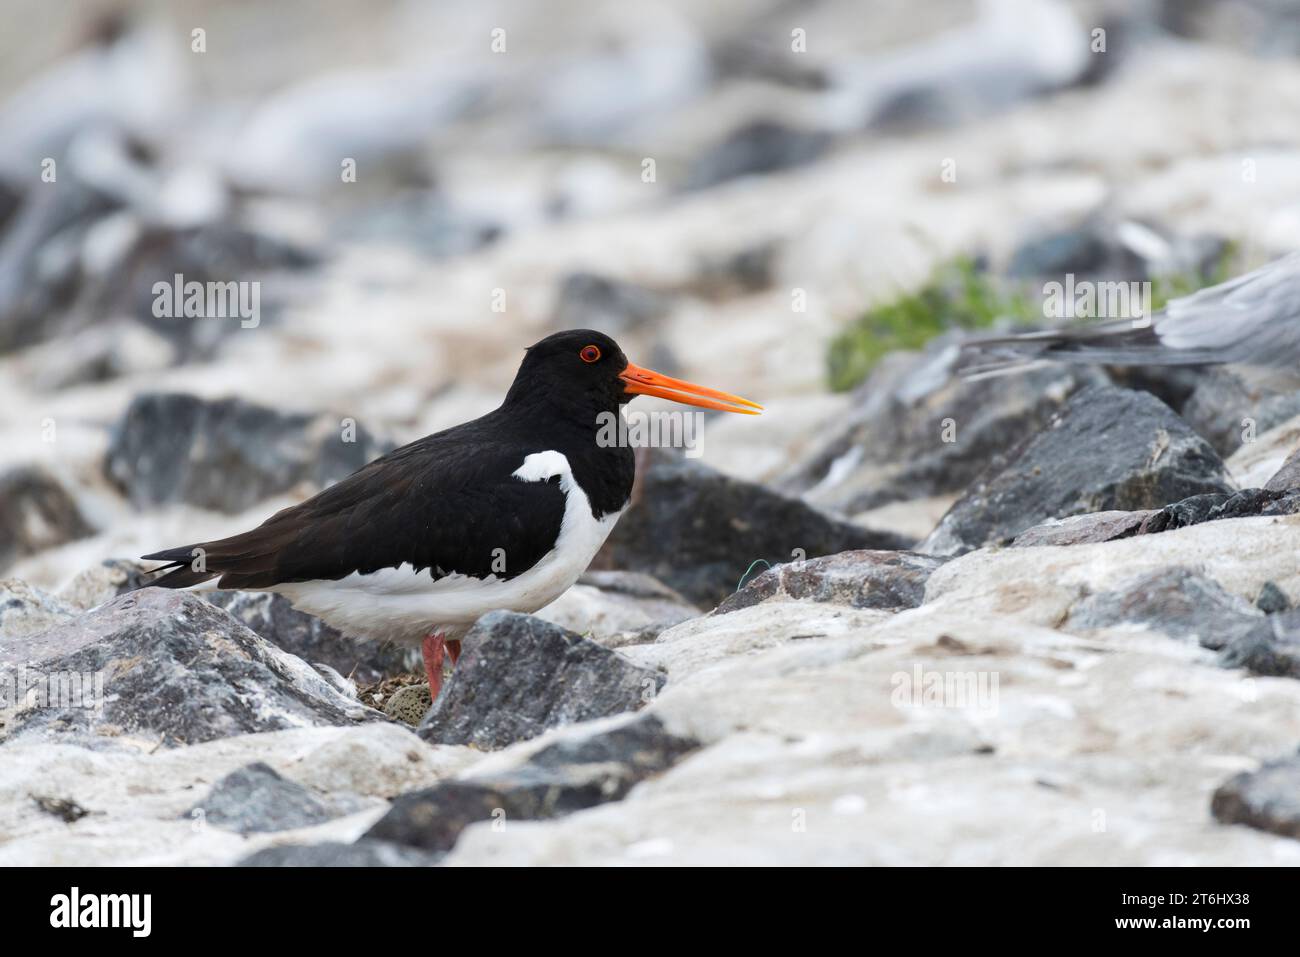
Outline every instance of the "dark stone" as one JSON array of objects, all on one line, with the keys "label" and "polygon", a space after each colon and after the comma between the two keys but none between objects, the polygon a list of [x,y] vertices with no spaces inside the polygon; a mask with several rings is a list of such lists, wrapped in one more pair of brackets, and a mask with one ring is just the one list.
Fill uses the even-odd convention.
[{"label": "dark stone", "polygon": [[1077,276],[1107,274],[1130,279],[1140,278],[1143,274],[1141,258],[1118,248],[1099,230],[1091,225],[1034,236],[1026,240],[1013,252],[1007,271],[1011,278],[1040,278],[1061,276],[1071,272]]},{"label": "dark stone", "polygon": [[1300,512],[1300,488],[1283,491],[1272,491],[1264,489],[1245,489],[1240,491],[1199,494],[1171,504],[1155,511],[1143,521],[1139,534],[1150,534],[1222,519],[1261,516],[1283,516]]},{"label": "dark stone", "polygon": [[191,820],[201,820],[210,825],[244,834],[281,831],[323,823],[337,816],[302,785],[285,779],[264,763],[257,762],[230,773],[215,784],[208,795],[182,816]]},{"label": "dark stone", "polygon": [[1246,372],[1236,367],[1213,367],[1205,371],[1181,411],[1186,422],[1201,435],[1225,458],[1244,445],[1248,429],[1255,435],[1260,435],[1300,414],[1300,392],[1281,387],[1276,377],[1253,381]]},{"label": "dark stone", "polygon": [[799,554],[808,559],[855,549],[901,550],[913,543],[902,535],[869,529],[837,519],[800,500],[777,493],[761,485],[730,477],[693,461],[655,449],[640,479],[640,497],[625,512],[593,564],[597,567],[645,571],[701,606],[714,606],[735,590],[736,584],[756,560],[778,563]]},{"label": "dark stone", "polygon": [[372,684],[407,670],[405,650],[395,645],[361,641],[347,637],[318,618],[297,610],[281,595],[263,592],[214,591],[202,593],[205,598],[228,612],[266,640],[312,664],[323,663],[360,685]]},{"label": "dark stone", "polygon": [[0,473],[0,571],[21,557],[93,534],[95,530],[83,515],[74,498],[55,476],[41,466],[21,466]]},{"label": "dark stone", "polygon": [[562,281],[553,310],[551,322],[556,329],[590,328],[615,336],[620,336],[666,315],[673,304],[669,296],[626,281],[584,272],[568,274]]},{"label": "dark stone", "polygon": [[1104,386],[1078,392],[1046,428],[1026,440],[1010,454],[1007,466],[986,473],[955,503],[918,550],[926,554],[955,555],[987,545],[1007,543],[1024,530],[1047,521],[1090,512],[1159,508],[1195,494],[1231,492],[1231,481],[1219,456],[1160,401],[1149,394]]},{"label": "dark stone", "polygon": [[105,463],[105,474],[139,507],[178,502],[236,514],[303,481],[317,488],[347,476],[391,448],[357,425],[354,441],[345,441],[341,420],[329,415],[288,414],[235,399],[209,401],[189,394],[154,393],[137,396],[113,432]]},{"label": "dark stone", "polygon": [[1258,626],[1247,633],[1234,639],[1220,651],[1218,663],[1226,668],[1243,668],[1258,676],[1300,678],[1300,611],[1290,610],[1269,616],[1263,626]]},{"label": "dark stone", "polygon": [[32,799],[40,810],[45,813],[60,819],[65,823],[72,824],[84,817],[88,816],[91,812],[72,799],[33,795]]},{"label": "dark stone", "polygon": [[1032,369],[1013,376],[973,380],[954,376],[946,354],[956,358],[956,340],[931,345],[922,356],[889,355],[854,393],[854,405],[843,422],[776,482],[780,490],[806,496],[811,503],[852,515],[890,503],[962,492],[987,470],[1005,462],[1008,452],[1049,423],[1070,397],[1088,385],[1105,384],[1105,377],[1096,369],[1058,365]]},{"label": "dark stone", "polygon": [[844,604],[856,608],[868,608],[894,611],[917,607],[924,599],[925,584],[932,572],[942,564],[942,560],[907,552],[862,550],[846,552],[802,562],[782,564],[765,571],[742,589],[725,599],[716,609],[715,614],[725,614],[776,598]]},{"label": "dark stone", "polygon": [[636,783],[664,771],[700,746],[698,742],[669,733],[655,716],[645,714],[611,729],[565,739],[539,750],[520,766],[494,775],[448,781],[398,798],[389,812],[364,837],[418,847],[430,851],[450,851],[467,825],[486,820],[535,820],[552,818],[622,798]]},{"label": "dark stone", "polygon": [[1217,650],[1262,631],[1269,632],[1269,620],[1243,600],[1227,592],[1216,582],[1188,568],[1175,567],[1152,572],[1119,589],[1088,596],[1073,607],[1064,626],[1067,630],[1104,628],[1125,624],[1141,625],[1174,638],[1196,640],[1204,647]]},{"label": "dark stone", "polygon": [[[6,719],[3,734],[56,736],[88,742],[106,742],[119,733],[158,738],[162,746],[173,747],[242,734],[298,727],[347,725],[382,717],[339,693],[305,663],[276,649],[223,611],[193,593],[147,588],[119,597],[36,636],[7,637],[0,647],[0,668],[12,671],[26,666],[34,682],[38,676],[81,675],[85,690],[73,701],[55,701],[52,694]],[[102,696],[91,693],[95,674],[102,675]]]},{"label": "dark stone", "polygon": [[1300,757],[1291,757],[1266,764],[1257,771],[1238,774],[1219,787],[1214,793],[1211,804],[1211,812],[1218,821],[1227,824],[1241,824],[1282,836],[1300,839]]},{"label": "dark stone", "polygon": [[662,673],[635,665],[615,652],[560,627],[531,616],[503,611],[482,616],[463,640],[465,650],[447,685],[417,731],[428,742],[447,744],[468,744],[482,750],[499,749],[559,726],[639,709],[659,691],[665,680]]},{"label": "dark stone", "polygon": [[1292,606],[1289,598],[1273,581],[1267,581],[1263,585],[1255,603],[1256,607],[1266,614],[1273,614],[1289,610]]},{"label": "dark stone", "polygon": [[1266,482],[1264,488],[1271,491],[1279,491],[1300,488],[1300,448],[1296,449],[1287,459],[1277,472]]},{"label": "dark stone", "polygon": [[771,287],[775,281],[775,268],[779,245],[772,240],[721,256],[702,256],[696,272],[684,289],[694,295],[713,301],[721,301],[762,291]]},{"label": "dark stone", "polygon": [[241,860],[237,866],[244,867],[411,867],[432,866],[438,864],[442,855],[429,853],[416,848],[380,841],[362,839],[353,844],[329,842],[312,845],[281,845],[264,848]]},{"label": "dark stone", "polygon": [[734,131],[722,141],[709,149],[693,163],[687,177],[687,189],[707,188],[742,176],[771,173],[808,164],[820,158],[830,147],[833,136],[824,132],[799,129],[769,120],[759,120],[747,124]]},{"label": "dark stone", "polygon": [[105,215],[121,207],[119,202],[84,184],[71,175],[61,175],[56,189],[42,183],[28,189],[26,198],[10,218],[0,244],[0,354],[63,334],[70,334],[86,323],[84,316],[70,323],[66,314],[78,296],[84,284],[80,268],[80,256],[87,229]]}]

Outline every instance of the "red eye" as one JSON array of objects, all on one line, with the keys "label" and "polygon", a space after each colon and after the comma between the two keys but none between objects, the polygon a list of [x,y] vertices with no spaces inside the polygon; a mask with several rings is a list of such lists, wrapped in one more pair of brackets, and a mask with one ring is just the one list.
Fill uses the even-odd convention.
[{"label": "red eye", "polygon": [[593,363],[597,361],[601,358],[601,351],[596,345],[586,345],[580,352],[580,356],[583,361],[589,363]]}]

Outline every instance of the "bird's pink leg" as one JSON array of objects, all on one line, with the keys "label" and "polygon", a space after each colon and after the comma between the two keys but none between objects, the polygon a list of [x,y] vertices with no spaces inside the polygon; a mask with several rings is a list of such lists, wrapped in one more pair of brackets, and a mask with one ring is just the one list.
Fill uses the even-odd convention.
[{"label": "bird's pink leg", "polygon": [[457,665],[461,654],[462,648],[461,640],[448,640],[445,643],[453,663],[453,668]]},{"label": "bird's pink leg", "polygon": [[444,639],[443,633],[432,632],[423,639],[421,647],[430,692],[431,700],[436,701],[441,690],[444,655],[448,644]]}]

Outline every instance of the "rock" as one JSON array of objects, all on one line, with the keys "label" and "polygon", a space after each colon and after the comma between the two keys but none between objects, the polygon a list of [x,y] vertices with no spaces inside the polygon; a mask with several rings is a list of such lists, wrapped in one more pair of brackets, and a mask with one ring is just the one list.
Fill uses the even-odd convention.
[{"label": "rock", "polygon": [[912,544],[901,536],[867,529],[839,520],[803,502],[772,491],[760,485],[728,476],[685,458],[654,454],[641,478],[641,498],[626,510],[592,567],[645,571],[701,606],[715,605],[736,589],[736,584],[757,559],[778,563],[794,556],[812,558],[854,549],[902,550]]},{"label": "rock", "polygon": [[1092,595],[1075,605],[1062,627],[1067,631],[1096,629],[1125,624],[1140,625],[1176,638],[1196,641],[1206,648],[1218,650],[1261,629],[1268,631],[1268,620],[1246,601],[1227,592],[1214,580],[1188,568],[1174,567],[1145,574],[1121,588]]},{"label": "rock", "polygon": [[1244,489],[1236,492],[1206,493],[1192,496],[1154,511],[1143,520],[1138,534],[1152,534],[1212,521],[1255,516],[1279,516],[1300,513],[1300,488],[1278,492],[1261,489]]},{"label": "rock", "polygon": [[301,785],[285,779],[264,763],[257,762],[230,773],[215,784],[208,795],[185,814],[186,818],[244,834],[259,832],[274,832],[319,824],[339,815],[324,804]]},{"label": "rock", "polygon": [[673,305],[671,299],[663,294],[627,281],[583,272],[568,274],[562,281],[552,313],[551,324],[556,329],[590,328],[615,336],[621,336],[665,316]]},{"label": "rock", "polygon": [[290,490],[302,481],[318,489],[353,472],[392,447],[376,440],[360,425],[349,431],[335,416],[285,413],[238,399],[208,400],[182,393],[150,393],[137,396],[113,431],[105,462],[105,473],[137,507],[179,502],[229,513],[241,512],[270,496]]},{"label": "rock", "polygon": [[1023,531],[1046,521],[1091,512],[1156,508],[1196,494],[1231,492],[1231,482],[1218,455],[1159,400],[1150,395],[1107,386],[1087,389],[1074,395],[1050,424],[1011,453],[1007,466],[983,475],[946,514],[936,529],[916,550],[928,555],[953,555],[986,545],[1007,542]]},{"label": "rock", "polygon": [[0,650],[13,639],[38,635],[57,625],[73,618],[77,614],[71,605],[18,579],[0,580]]},{"label": "rock", "polygon": [[551,728],[638,709],[654,697],[665,681],[657,671],[636,666],[617,653],[541,619],[511,612],[494,612],[480,618],[464,639],[464,652],[443,692],[417,731],[422,739],[437,744],[468,744],[481,750],[493,750],[536,736]]},{"label": "rock", "polygon": [[1256,600],[1255,605],[1258,609],[1266,614],[1272,614],[1284,611],[1290,610],[1292,606],[1290,599],[1274,582],[1269,581],[1264,583]]},{"label": "rock", "polygon": [[1300,488],[1300,448],[1297,448],[1287,459],[1276,473],[1269,479],[1264,488],[1271,491],[1279,491]]},{"label": "rock", "polygon": [[1290,610],[1269,616],[1264,624],[1234,638],[1222,648],[1218,664],[1230,668],[1244,668],[1252,674],[1269,677],[1300,678],[1300,611]]},{"label": "rock", "polygon": [[94,529],[83,515],[73,496],[51,472],[40,466],[21,466],[0,473],[0,571],[19,558],[93,534]]},{"label": "rock", "polygon": [[79,611],[86,611],[118,596],[139,589],[151,577],[146,568],[146,564],[132,559],[106,559],[98,565],[77,574],[59,593],[59,598]]},{"label": "rock", "polygon": [[[105,743],[116,737],[147,739],[168,748],[240,734],[295,727],[351,724],[379,716],[342,695],[302,661],[274,647],[222,611],[193,593],[147,588],[120,597],[34,637],[6,638],[0,646],[0,668],[26,667],[36,685],[37,697],[6,720],[6,737],[61,737]],[[60,685],[61,701],[53,704],[55,678],[72,686]]]},{"label": "rock", "polygon": [[776,172],[810,163],[824,154],[832,143],[832,136],[824,132],[799,129],[768,120],[759,120],[742,126],[696,159],[687,176],[687,189],[703,189],[743,176]]},{"label": "rock", "polygon": [[719,605],[714,614],[725,614],[770,600],[827,602],[865,608],[893,611],[919,606],[923,600],[926,579],[943,560],[908,552],[859,550],[793,563],[779,565],[765,571],[742,589],[728,597]]},{"label": "rock", "polygon": [[1211,803],[1211,812],[1218,821],[1227,824],[1240,824],[1286,837],[1300,839],[1300,757],[1292,757],[1267,763],[1257,771],[1241,773],[1230,779],[1215,791]]},{"label": "rock", "polygon": [[1183,418],[1221,454],[1226,457],[1242,447],[1249,436],[1261,435],[1300,414],[1300,392],[1276,379],[1253,378],[1246,372],[1236,367],[1213,367],[1204,373],[1181,411]]},{"label": "rock", "polygon": [[213,591],[203,593],[207,600],[222,608],[264,639],[311,664],[323,663],[358,684],[371,684],[406,670],[407,651],[391,644],[381,644],[349,638],[319,619],[297,610],[281,595],[262,592]]},{"label": "rock", "polygon": [[694,276],[684,285],[684,291],[711,301],[722,301],[763,291],[771,287],[776,282],[776,263],[780,247],[776,241],[767,241],[721,256],[705,255],[700,257]]},{"label": "rock", "polygon": [[587,635],[609,647],[608,638],[626,638],[630,633],[665,628],[701,614],[700,610],[676,592],[649,575],[637,572],[589,571],[572,587],[553,602],[537,612],[536,616],[580,634]]},{"label": "rock", "polygon": [[399,688],[389,696],[383,705],[382,710],[389,717],[412,727],[417,727],[428,712],[432,704],[430,688],[427,683],[409,685]]},{"label": "rock", "polygon": [[1020,279],[1040,279],[1074,274],[1078,277],[1102,276],[1120,280],[1137,280],[1147,278],[1142,258],[1116,242],[1112,232],[1099,223],[1088,223],[1081,226],[1032,236],[1023,241],[1012,254],[1007,270],[1009,277]]},{"label": "rock", "polygon": [[1011,542],[1011,547],[1030,547],[1048,545],[1070,545],[1110,541],[1128,537],[1137,534],[1143,522],[1156,511],[1148,509],[1136,511],[1116,510],[1090,513],[1046,522],[1023,531]]},{"label": "rock", "polygon": [[237,866],[250,867],[418,867],[436,865],[441,859],[441,854],[432,854],[410,847],[376,840],[361,840],[352,844],[329,842],[312,845],[279,845],[265,848],[241,860]]},{"label": "rock", "polygon": [[952,376],[951,361],[957,355],[955,343],[931,345],[921,356],[887,357],[855,393],[853,409],[814,450],[777,479],[779,489],[805,496],[809,502],[852,515],[890,503],[963,492],[982,473],[997,466],[1026,437],[1045,427],[1073,394],[1090,384],[1103,384],[1106,378],[1095,369],[1049,366],[1006,377],[973,381]]},{"label": "rock", "polygon": [[1226,460],[1230,471],[1240,488],[1263,487],[1278,490],[1287,488],[1289,474],[1282,471],[1288,460],[1300,447],[1300,416],[1295,416],[1265,432],[1255,435],[1251,441],[1245,442]]},{"label": "rock", "polygon": [[623,798],[636,783],[670,768],[700,745],[697,741],[669,733],[657,718],[644,714],[614,726],[591,730],[579,729],[532,754],[524,763],[503,771],[441,783],[429,789],[404,795],[395,802],[391,811],[367,832],[366,839],[390,841],[431,851],[450,851],[465,828],[479,821],[535,820],[552,818]]}]

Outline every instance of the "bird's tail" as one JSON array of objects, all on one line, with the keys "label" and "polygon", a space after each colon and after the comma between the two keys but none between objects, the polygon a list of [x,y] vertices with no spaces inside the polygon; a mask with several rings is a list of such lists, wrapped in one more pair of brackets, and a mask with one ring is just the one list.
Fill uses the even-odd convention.
[{"label": "bird's tail", "polygon": [[167,562],[168,564],[152,570],[158,576],[142,583],[142,587],[153,586],[168,588],[185,588],[207,581],[220,575],[220,571],[210,569],[206,564],[207,542],[172,548],[142,556],[142,560]]},{"label": "bird's tail", "polygon": [[1057,329],[974,339],[963,343],[956,370],[965,378],[984,378],[1051,361],[1079,364],[1110,365],[1205,365],[1223,361],[1222,357],[1210,350],[1172,349],[1162,343],[1154,326],[1150,323],[1138,326],[1130,319],[1121,319],[1068,329]]}]

